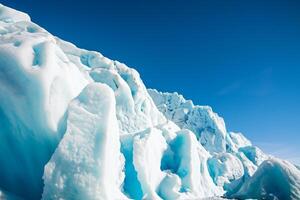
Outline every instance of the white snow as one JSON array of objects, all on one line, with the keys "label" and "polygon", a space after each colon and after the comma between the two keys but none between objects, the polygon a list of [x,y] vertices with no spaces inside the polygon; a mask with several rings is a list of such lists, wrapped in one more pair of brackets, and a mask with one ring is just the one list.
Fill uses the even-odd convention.
[{"label": "white snow", "polygon": [[239,191],[228,196],[232,198],[247,199],[300,199],[300,171],[293,165],[289,162],[274,158],[271,159],[264,161],[252,177],[243,184]]},{"label": "white snow", "polygon": [[228,132],[227,136],[226,141],[227,142],[229,147],[230,147],[233,152],[234,150],[234,152],[239,150],[239,148],[243,147],[252,146],[251,142],[246,138],[241,134],[243,133]]},{"label": "white snow", "polygon": [[5,199],[12,197],[27,199],[84,199],[88,200],[101,199],[157,199],[180,200],[206,198],[218,199],[222,194],[231,197],[263,198],[273,196],[282,199],[299,199],[299,169],[288,162],[273,158],[265,154],[241,134],[227,131],[224,120],[208,106],[198,106],[176,93],[164,93],[146,88],[137,71],[117,61],[110,60],[97,52],[81,49],[52,35],[42,28],[30,21],[30,17],[26,14],[4,6],[0,4],[0,189],[0,198]]},{"label": "white snow", "polygon": [[215,113],[212,110],[209,106],[197,106],[193,105],[192,101],[183,99],[183,96],[176,93],[162,93],[152,89],[148,89],[149,94],[150,94],[159,110],[170,120],[174,122],[181,128],[185,128],[193,131],[196,135],[199,141],[204,147],[207,150],[212,153],[215,152],[225,152],[225,145],[226,129],[225,125],[224,120]]},{"label": "white snow", "polygon": [[0,4],[0,21],[7,23],[17,22],[26,21],[30,21],[30,17],[25,13],[18,11]]},{"label": "white snow", "polygon": [[115,109],[115,98],[112,90],[106,85],[98,83],[91,83],[84,89],[77,98],[70,103],[68,111],[67,130],[59,145],[45,168],[44,177],[44,185],[43,199],[126,199],[120,190],[123,179],[122,166],[123,168],[123,158],[120,152],[120,147],[119,132]]},{"label": "white snow", "polygon": [[0,113],[1,119],[0,124],[1,128],[0,133],[0,159],[1,161],[0,168],[1,185],[8,191],[13,190],[19,195],[29,198],[40,198],[42,190],[42,178],[44,165],[47,163],[65,130],[64,118],[69,102],[81,92],[85,85],[89,82],[75,65],[71,63],[60,48],[56,44],[54,37],[43,29],[31,22],[27,15],[9,8],[2,6],[0,14],[0,67]]},{"label": "white snow", "polygon": [[236,180],[240,178],[244,175],[244,170],[242,162],[235,156],[229,153],[221,153],[223,154],[218,154],[213,156],[213,157],[208,160],[209,168],[212,178],[213,176],[214,182],[218,185],[222,186],[225,184],[229,184],[232,180]]},{"label": "white snow", "polygon": [[163,154],[167,147],[167,143],[162,135],[160,130],[154,128],[148,129],[143,132],[139,133],[134,137],[133,142],[133,163],[135,168],[137,172],[137,176],[142,188],[143,194],[143,199],[160,199],[156,192],[160,183],[165,175],[160,169],[161,161]]}]

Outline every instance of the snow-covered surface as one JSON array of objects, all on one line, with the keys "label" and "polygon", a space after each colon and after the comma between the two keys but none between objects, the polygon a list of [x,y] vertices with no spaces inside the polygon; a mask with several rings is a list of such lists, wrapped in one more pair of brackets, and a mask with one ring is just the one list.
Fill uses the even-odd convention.
[{"label": "snow-covered surface", "polygon": [[162,93],[155,90],[147,90],[137,71],[117,61],[110,60],[97,52],[81,49],[52,35],[31,21],[28,15],[4,6],[0,5],[0,189],[0,199],[22,198],[27,199],[128,199],[191,199],[210,198],[217,199],[221,196],[235,197],[260,198],[274,195],[281,199],[299,199],[299,169],[287,162],[272,158],[253,145],[242,134],[227,131],[224,120],[208,106],[198,106],[176,93]]},{"label": "snow-covered surface", "polygon": [[119,132],[115,109],[115,101],[114,94],[111,88],[104,84],[98,83],[91,83],[81,92],[79,96],[70,103],[68,111],[67,130],[63,138],[45,168],[44,175],[44,188],[43,199],[93,199],[95,196],[100,199],[108,199],[113,193],[117,199],[126,199],[120,190],[124,175],[122,171],[124,160],[120,150],[120,145]]},{"label": "snow-covered surface", "polygon": [[156,191],[158,188],[160,183],[166,174],[160,170],[161,161],[163,154],[167,147],[167,143],[161,133],[161,131],[155,128],[151,128],[153,129],[148,129],[136,135],[133,140],[133,161],[134,167],[137,173],[137,177],[141,185],[141,188],[143,192],[143,197],[147,199],[160,199]]},{"label": "snow-covered surface", "polygon": [[211,107],[207,106],[195,106],[192,101],[183,99],[183,96],[176,93],[162,93],[155,90],[149,89],[148,91],[155,103],[159,110],[170,120],[174,122],[181,128],[185,128],[193,131],[200,142],[209,152],[224,152],[226,147],[225,146],[226,129],[225,125],[224,120],[212,111]]},{"label": "snow-covered surface", "polygon": [[233,198],[246,199],[252,198],[253,199],[300,199],[300,171],[293,165],[289,162],[274,158],[272,158],[263,162],[253,176],[245,182],[239,190],[239,191],[232,195],[229,196]]}]

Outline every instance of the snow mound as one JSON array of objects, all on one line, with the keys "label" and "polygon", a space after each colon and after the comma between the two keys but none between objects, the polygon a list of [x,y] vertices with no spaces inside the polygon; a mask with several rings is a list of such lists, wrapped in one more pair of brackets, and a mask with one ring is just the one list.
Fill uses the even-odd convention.
[{"label": "snow mound", "polygon": [[300,171],[293,165],[289,162],[274,158],[264,161],[260,166],[253,176],[243,184],[239,191],[233,194],[229,195],[230,198],[249,199],[249,198],[254,199],[300,199]]},{"label": "snow mound", "polygon": [[30,21],[30,17],[25,13],[18,11],[0,4],[0,21],[7,23],[12,22]]},{"label": "snow mound", "polygon": [[[284,161],[277,160],[270,165],[269,156],[265,154],[241,134],[227,131],[224,120],[208,106],[198,106],[176,93],[162,93],[155,90],[147,90],[137,71],[117,61],[110,60],[97,52],[81,49],[52,35],[44,29],[33,23],[28,15],[10,8],[0,5],[0,179],[0,199],[20,198],[25,199],[84,199],[88,200],[151,199],[183,200],[204,198],[215,199],[223,195],[238,197],[262,197],[273,195],[296,198],[299,190],[299,173],[294,166]],[[274,189],[280,187],[280,179],[290,188],[277,189],[282,192],[276,193]],[[271,183],[269,174],[276,177],[276,183]],[[260,185],[259,189],[253,193],[253,185]]]}]

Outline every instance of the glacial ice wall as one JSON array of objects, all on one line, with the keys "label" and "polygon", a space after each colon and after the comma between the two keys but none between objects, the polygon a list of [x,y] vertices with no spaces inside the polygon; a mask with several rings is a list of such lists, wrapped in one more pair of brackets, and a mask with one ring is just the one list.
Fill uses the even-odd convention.
[{"label": "glacial ice wall", "polygon": [[[0,198],[5,199],[113,199],[193,199],[219,196],[257,198],[266,196],[263,192],[275,197],[289,199],[297,199],[299,194],[299,170],[290,163],[272,158],[253,145],[242,134],[227,131],[224,121],[209,106],[198,106],[176,93],[162,93],[155,90],[147,90],[137,71],[117,61],[110,60],[97,52],[81,49],[52,35],[44,29],[33,23],[28,15],[4,6],[0,4]],[[283,192],[275,193],[274,188],[281,188],[280,182],[285,182],[288,187],[282,187]],[[264,182],[270,179],[269,173],[277,176],[276,183]],[[258,190],[252,191],[253,185],[260,185]]]}]

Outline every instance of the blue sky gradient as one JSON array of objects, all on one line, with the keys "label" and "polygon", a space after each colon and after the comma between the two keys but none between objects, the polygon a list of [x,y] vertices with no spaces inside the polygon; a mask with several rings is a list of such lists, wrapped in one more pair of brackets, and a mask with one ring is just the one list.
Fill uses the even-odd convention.
[{"label": "blue sky gradient", "polygon": [[228,130],[242,132],[255,144],[267,152],[300,164],[300,32],[300,1],[295,0],[251,1],[226,0],[222,1],[196,1],[186,0],[160,1],[156,0],[148,1],[139,0],[129,1],[94,1],[90,0],[80,1],[63,0],[58,2],[50,1],[8,0],[1,3],[30,14],[32,20],[54,34],[83,48],[98,51],[110,58],[118,60],[138,70],[147,87],[154,88],[163,91],[177,91],[196,104],[212,106],[215,112],[224,117]]}]

